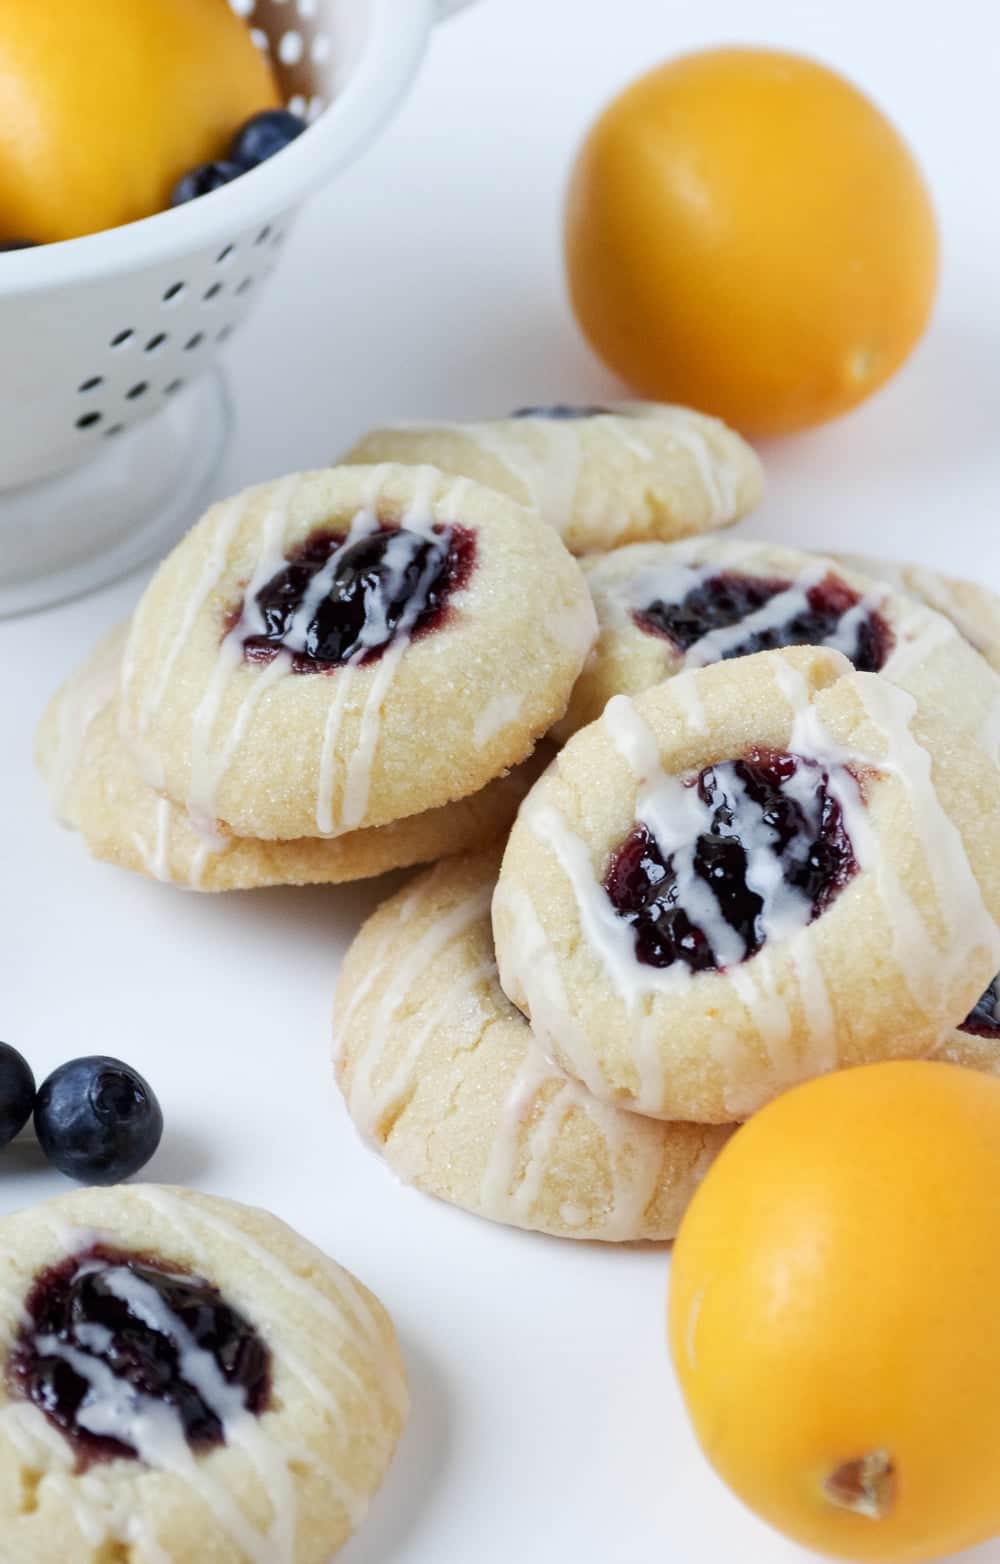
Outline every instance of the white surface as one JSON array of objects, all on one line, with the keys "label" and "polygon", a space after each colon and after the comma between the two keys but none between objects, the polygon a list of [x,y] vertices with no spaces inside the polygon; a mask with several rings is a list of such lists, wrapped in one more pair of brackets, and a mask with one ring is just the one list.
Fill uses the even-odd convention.
[{"label": "white surface", "polygon": [[[358,1271],[395,1312],[408,1356],[416,1405],[398,1463],[344,1564],[716,1564],[779,1564],[805,1556],[750,1518],[711,1476],[690,1439],[663,1349],[664,1254],[579,1247],[493,1227],[401,1189],[353,1137],[329,1075],[328,1019],[339,948],[385,887],[323,892],[276,891],[218,900],[181,894],[89,862],[79,842],[51,824],[30,769],[31,729],[46,695],[104,627],[129,611],[142,584],[134,578],[92,599],[0,627],[5,741],[0,1033],[26,1051],[41,1074],[75,1052],[119,1053],[147,1071],[163,1098],[168,1134],[150,1173],[270,1206]],[[954,0],[931,28],[905,0],[769,0],[666,4],[653,0],[483,0],[438,37],[414,95],[384,139],[306,212],[259,314],[231,351],[239,430],[220,489],[329,457],[371,421],[409,414],[485,414],[528,402],[599,399],[612,389],[574,331],[563,300],[558,235],[560,192],[576,138],[601,103],[632,74],[677,49],[737,37],[808,49],[850,72],[905,125],[936,190],[947,248],[943,295],[930,340],[892,387],[852,418],[769,451],[770,496],[748,531],[798,542],[906,554],[1000,584],[997,524],[1000,328],[994,152],[1000,141],[1000,17],[993,5]],[[64,1187],[19,1147],[0,1162],[0,1207],[10,1208]],[[1000,1564],[1000,1543],[966,1558]]]}]

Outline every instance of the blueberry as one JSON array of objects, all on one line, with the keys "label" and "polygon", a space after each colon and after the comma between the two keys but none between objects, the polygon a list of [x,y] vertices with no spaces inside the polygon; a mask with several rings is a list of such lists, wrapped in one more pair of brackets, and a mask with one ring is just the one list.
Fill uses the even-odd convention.
[{"label": "blueberry", "polygon": [[27,1062],[17,1050],[5,1043],[0,1043],[0,1148],[9,1144],[25,1125],[30,1117],[35,1101],[35,1083],[33,1073]]},{"label": "blueberry", "polygon": [[63,1173],[84,1183],[104,1185],[117,1183],[141,1169],[155,1153],[163,1130],[162,1113],[153,1091],[139,1073],[119,1060],[104,1056],[91,1056],[70,1061],[53,1072],[40,1086],[35,1107],[34,1122],[38,1139],[47,1158]]},{"label": "blueberry", "polygon": [[229,148],[228,158],[245,169],[251,168],[280,152],[306,129],[306,124],[300,117],[283,108],[261,112],[247,121],[236,134]]},{"label": "blueberry", "polygon": [[172,191],[170,205],[176,207],[207,194],[227,184],[246,171],[242,165],[226,160],[218,160],[198,165],[179,180]]},{"label": "blueberry", "polygon": [[37,247],[36,241],[25,239],[13,239],[11,240],[0,241],[0,252],[5,252],[21,250],[29,248]]}]

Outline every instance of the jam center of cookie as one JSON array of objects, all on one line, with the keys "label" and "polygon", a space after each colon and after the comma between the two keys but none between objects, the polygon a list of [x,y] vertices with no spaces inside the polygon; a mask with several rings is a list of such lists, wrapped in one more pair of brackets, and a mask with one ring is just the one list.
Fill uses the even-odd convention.
[{"label": "jam center of cookie", "polygon": [[712,569],[681,570],[664,577],[661,591],[650,585],[648,600],[633,605],[632,618],[640,629],[666,638],[693,663],[704,664],[791,645],[824,645],[842,651],[859,671],[875,672],[882,668],[892,649],[894,635],[883,616],[846,583],[830,572],[818,581],[794,581]]},{"label": "jam center of cookie", "polygon": [[511,413],[510,417],[516,419],[543,419],[553,421],[568,421],[583,420],[598,416],[613,416],[613,410],[605,406],[594,405],[553,404],[521,407]]},{"label": "jam center of cookie", "polygon": [[332,532],[314,533],[241,609],[236,619],[246,659],[270,662],[282,648],[290,653],[295,672],[316,672],[350,663],[370,664],[401,636],[410,640],[426,634],[443,624],[452,595],[467,582],[475,561],[475,537],[468,529],[452,526],[421,532],[405,527],[375,529],[356,537]]},{"label": "jam center of cookie", "polygon": [[695,971],[724,969],[752,957],[768,940],[788,936],[818,918],[858,870],[838,796],[858,785],[846,768],[825,768],[811,759],[780,752],[755,749],[742,759],[719,763],[681,782],[673,851],[664,852],[649,826],[639,823],[612,856],[603,886],[616,910],[634,928],[636,957],[645,964],[665,968],[680,960]]},{"label": "jam center of cookie", "polygon": [[959,1030],[975,1036],[990,1038],[1000,1037],[1000,973],[992,981],[967,1017],[960,1025]]},{"label": "jam center of cookie", "polygon": [[270,1351],[252,1326],[209,1282],[146,1257],[97,1246],[39,1275],[26,1302],[26,1319],[9,1361],[10,1388],[31,1400],[74,1443],[81,1468],[101,1459],[132,1456],[159,1466],[181,1442],[197,1449],[223,1444],[233,1419],[265,1410],[270,1392]]}]

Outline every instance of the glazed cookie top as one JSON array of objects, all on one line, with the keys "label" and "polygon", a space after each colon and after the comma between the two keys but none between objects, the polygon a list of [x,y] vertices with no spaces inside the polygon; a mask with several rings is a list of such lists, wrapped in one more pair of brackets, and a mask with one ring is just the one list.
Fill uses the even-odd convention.
[{"label": "glazed cookie top", "polygon": [[427,1192],[494,1220],[559,1236],[617,1241],[671,1238],[703,1172],[728,1135],[718,1127],[657,1123],[600,1102],[545,1059],[521,1013],[507,1000],[498,983],[489,912],[500,853],[436,865],[379,908],[364,925],[347,954],[339,976],[334,1026],[338,1042],[337,1076],[353,1121],[399,1176]]},{"label": "glazed cookie top", "polygon": [[583,562],[598,616],[600,634],[557,732],[562,739],[599,716],[612,695],[637,693],[680,671],[790,645],[825,645],[844,654],[858,671],[880,673],[923,698],[941,689],[953,714],[974,728],[985,720],[996,689],[992,674],[945,617],[832,558],[751,540],[710,537],[669,544],[635,544]]},{"label": "glazed cookie top", "polygon": [[919,600],[949,619],[963,636],[996,671],[1000,671],[1000,596],[978,583],[946,575],[927,567],[861,555],[833,554],[832,558],[848,568],[890,585],[898,592]]},{"label": "glazed cookie top", "polygon": [[613,698],[600,721],[579,732],[526,799],[510,837],[493,906],[502,987],[528,1015],[543,1045],[596,1095],[659,1116],[723,1121],[743,1117],[791,1083],[840,1064],[929,1050],[974,1001],[1000,962],[995,918],[1000,910],[1000,837],[995,824],[996,768],[974,744],[959,744],[940,716],[879,675],[855,672],[841,652],[791,647],[687,672],[639,696]]},{"label": "glazed cookie top", "polygon": [[760,463],[751,447],[720,421],[682,407],[642,402],[613,402],[604,405],[525,407],[506,418],[477,423],[395,425],[366,434],[342,459],[349,462],[424,461],[491,485],[538,509],[576,555],[642,539],[673,539],[730,524],[758,504],[764,483]]},{"label": "glazed cookie top", "polygon": [[264,840],[226,835],[214,840],[193,827],[186,812],[143,782],[119,734],[118,688],[122,651],[129,627],[125,624],[105,637],[49,703],[36,735],[36,759],[58,818],[80,832],[94,856],[158,880],[202,891],[222,891],[288,884],[344,883],[488,845],[509,829],[521,799],[549,759],[549,747],[544,742],[528,760],[474,794],[450,804],[382,826],[364,828],[327,839]]},{"label": "glazed cookie top", "polygon": [[578,566],[533,514],[502,495],[427,467],[332,468],[266,484],[213,507],[162,565],[137,608],[126,647],[121,684],[121,730],[145,780],[187,811],[193,825],[213,839],[221,832],[263,838],[333,836],[429,810],[476,791],[526,756],[563,709],[595,632],[593,608]]},{"label": "glazed cookie top", "polygon": [[225,1200],[151,1185],[75,1192],[0,1221],[0,1294],[5,1362],[0,1388],[0,1535],[18,1559],[47,1564],[127,1558],[137,1564],[192,1564],[209,1557],[224,1564],[323,1564],[353,1530],[385,1471],[406,1413],[407,1395],[395,1335],[384,1309],[354,1278],[275,1218]]}]

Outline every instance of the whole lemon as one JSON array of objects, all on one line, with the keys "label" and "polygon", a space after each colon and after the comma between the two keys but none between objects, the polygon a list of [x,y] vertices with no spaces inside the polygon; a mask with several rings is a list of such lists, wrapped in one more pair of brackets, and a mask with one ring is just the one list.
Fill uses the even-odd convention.
[{"label": "whole lemon", "polygon": [[245,118],[280,103],[271,69],[225,0],[5,0],[0,28],[0,240],[21,239],[43,242],[72,238],[148,216],[168,206],[173,185],[190,167],[222,155],[235,129]]},{"label": "whole lemon", "polygon": [[708,1173],[685,1216],[672,1258],[668,1331],[673,1360],[698,1439],[719,1474],[758,1515],[801,1543],[839,1557],[907,1564],[939,1558],[1000,1532],[1000,1156],[1000,1080],[941,1062],[888,1062],[829,1075],[789,1091],[740,1128]]},{"label": "whole lemon", "polygon": [[876,106],[846,79],[812,60],[775,50],[725,47],[678,58],[641,77],[606,108],[581,147],[571,180],[564,228],[570,297],[579,322],[597,353],[644,397],[690,403],[727,420],[747,434],[767,436],[830,419],[871,394],[906,358],[927,325],[936,287],[939,252],[935,219],[926,184],[903,139]]}]

